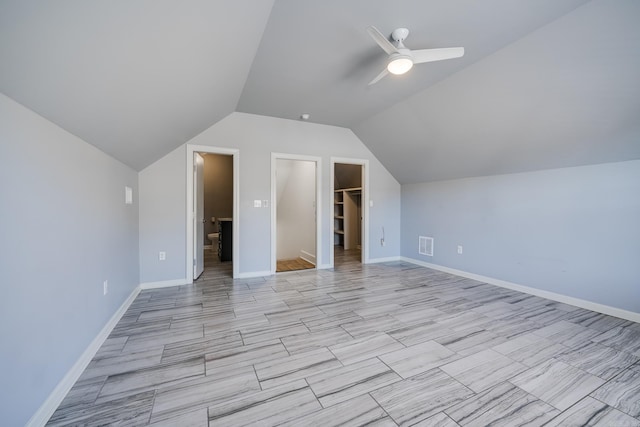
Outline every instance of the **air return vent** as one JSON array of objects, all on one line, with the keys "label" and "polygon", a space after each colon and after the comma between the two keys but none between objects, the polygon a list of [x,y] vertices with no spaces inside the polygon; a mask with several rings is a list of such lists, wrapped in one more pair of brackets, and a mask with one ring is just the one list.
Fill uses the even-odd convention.
[{"label": "air return vent", "polygon": [[433,238],[431,237],[419,236],[419,254],[429,256],[433,256]]}]

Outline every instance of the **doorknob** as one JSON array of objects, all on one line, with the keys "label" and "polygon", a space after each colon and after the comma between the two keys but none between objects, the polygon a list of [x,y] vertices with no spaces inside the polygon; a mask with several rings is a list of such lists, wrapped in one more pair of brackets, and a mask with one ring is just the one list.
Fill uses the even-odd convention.
[{"label": "doorknob", "polygon": [[206,221],[203,217],[202,222],[203,223],[207,222]]}]

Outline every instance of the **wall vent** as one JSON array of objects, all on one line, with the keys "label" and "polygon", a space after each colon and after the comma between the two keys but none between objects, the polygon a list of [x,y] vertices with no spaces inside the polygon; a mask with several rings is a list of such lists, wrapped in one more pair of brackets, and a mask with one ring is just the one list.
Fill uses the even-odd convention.
[{"label": "wall vent", "polygon": [[419,254],[429,256],[433,256],[433,241],[434,241],[432,237],[419,236],[419,246],[418,250]]}]

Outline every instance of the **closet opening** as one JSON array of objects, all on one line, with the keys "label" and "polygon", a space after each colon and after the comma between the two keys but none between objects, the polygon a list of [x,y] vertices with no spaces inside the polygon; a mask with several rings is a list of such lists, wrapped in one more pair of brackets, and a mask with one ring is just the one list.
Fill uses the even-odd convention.
[{"label": "closet opening", "polygon": [[365,165],[361,163],[355,163],[335,161],[333,165],[333,266],[337,267],[351,263],[363,263],[365,259],[365,229],[364,224],[365,212]]},{"label": "closet opening", "polygon": [[274,153],[272,159],[273,176],[272,181],[272,272],[277,273],[317,268],[318,258],[320,251],[319,225],[317,220],[319,185],[319,159],[309,156],[278,154]]}]

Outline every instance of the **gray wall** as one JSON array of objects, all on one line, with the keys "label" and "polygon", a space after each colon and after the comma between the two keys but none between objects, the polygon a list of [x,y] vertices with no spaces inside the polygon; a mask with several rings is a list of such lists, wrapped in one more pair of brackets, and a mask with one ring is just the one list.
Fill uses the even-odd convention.
[{"label": "gray wall", "polygon": [[[640,160],[588,166],[402,186],[402,255],[411,258],[636,312],[640,312],[640,181]],[[434,257],[425,257],[417,254],[419,234],[434,237]],[[457,245],[463,245],[463,255],[457,255]]]},{"label": "gray wall", "polygon": [[[186,163],[186,150],[184,146],[178,148],[138,174],[140,190],[139,254],[140,266],[140,283],[150,283],[181,278],[185,278],[185,264],[186,236],[185,232],[186,202]],[[159,261],[158,251],[166,251],[166,257],[165,261]],[[166,196],[171,194],[171,203],[165,203]]]},{"label": "gray wall", "polygon": [[[239,188],[239,220],[240,274],[270,271],[270,208],[253,208],[253,200],[270,200],[271,152],[318,156],[322,158],[322,225],[323,253],[319,254],[319,264],[328,264],[333,247],[330,226],[333,216],[329,208],[334,189],[330,189],[330,156],[364,159],[370,160],[370,189],[374,207],[370,209],[370,258],[381,258],[397,256],[400,249],[400,185],[349,129],[240,113],[235,112],[188,142],[197,145],[237,148],[240,152]],[[186,272],[184,252],[186,244],[186,146],[185,144],[139,173],[142,197],[140,201],[140,253],[142,282],[184,279]],[[386,246],[382,247],[378,245],[383,225],[387,234]],[[158,262],[158,250],[167,250],[167,261]],[[179,253],[179,260],[169,255]]]},{"label": "gray wall", "polygon": [[[138,284],[138,181],[136,172],[0,93],[0,257],[0,282],[3,288],[0,303],[0,335],[2,342],[0,353],[0,412],[3,426],[23,426],[40,406]],[[124,186],[133,187],[134,205],[124,205]],[[109,280],[109,293],[103,297],[103,280]]]},{"label": "gray wall", "polygon": [[211,217],[221,218],[232,217],[233,213],[233,157],[229,155],[221,155],[217,154],[203,153],[204,163],[204,217],[206,221],[204,225],[204,245],[210,245],[211,243],[207,238],[207,234],[218,231],[217,226],[211,222]]}]

